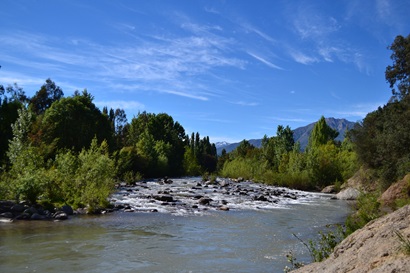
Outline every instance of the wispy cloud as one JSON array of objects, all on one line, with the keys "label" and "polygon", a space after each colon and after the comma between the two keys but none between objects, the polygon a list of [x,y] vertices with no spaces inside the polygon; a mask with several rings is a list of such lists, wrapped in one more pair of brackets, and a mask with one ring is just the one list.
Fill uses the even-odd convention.
[{"label": "wispy cloud", "polygon": [[96,101],[94,102],[97,106],[101,108],[106,106],[109,108],[116,109],[118,108],[126,110],[141,110],[145,108],[145,107],[142,103],[135,101],[123,101],[120,100],[116,101]]},{"label": "wispy cloud", "polygon": [[[16,57],[6,59],[12,64],[31,68],[40,67],[46,67],[49,73],[70,77],[74,80],[81,79],[98,82],[105,81],[107,85],[114,85],[120,82],[124,85],[128,84],[133,88],[137,84],[143,90],[157,91],[199,100],[208,100],[209,90],[189,79],[205,76],[220,67],[229,67],[235,69],[243,69],[246,62],[230,55],[229,51],[232,40],[216,35],[196,35],[176,37],[153,37],[137,45],[128,44],[115,46],[99,44],[85,40],[75,39],[58,40],[47,36],[24,33],[15,34],[1,35],[0,40],[3,51],[0,56],[7,57],[7,52],[23,52],[27,57],[22,58]],[[188,28],[193,32],[206,32],[212,30],[218,31],[218,27],[196,26],[191,24]],[[192,83],[188,87],[186,82]],[[17,56],[19,54],[9,54]]]},{"label": "wispy cloud", "polygon": [[309,56],[299,51],[293,49],[289,51],[290,56],[294,59],[293,60],[299,63],[307,65],[310,64],[318,62],[318,59],[314,57]]},{"label": "wispy cloud", "polygon": [[237,101],[231,101],[230,103],[243,106],[258,106],[259,104],[260,103],[253,102]]},{"label": "wispy cloud", "polygon": [[242,28],[243,26],[244,30],[249,32],[254,33],[265,40],[271,43],[276,43],[276,40],[267,34],[249,23],[242,23]]},{"label": "wispy cloud", "polygon": [[276,65],[262,57],[255,54],[251,52],[247,52],[247,54],[259,61],[268,66],[274,69],[284,70],[283,68],[277,65]]}]

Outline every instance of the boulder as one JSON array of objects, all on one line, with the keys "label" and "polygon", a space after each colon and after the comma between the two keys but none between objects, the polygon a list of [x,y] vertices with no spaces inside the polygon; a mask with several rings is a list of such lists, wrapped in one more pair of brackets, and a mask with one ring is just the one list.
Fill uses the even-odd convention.
[{"label": "boulder", "polygon": [[30,218],[30,220],[45,220],[47,217],[43,215],[41,215],[37,213],[33,213]]},{"label": "boulder", "polygon": [[199,204],[204,205],[209,205],[211,201],[213,201],[211,198],[203,197],[199,199],[198,202]]},{"label": "boulder", "polygon": [[57,220],[64,220],[68,219],[68,215],[65,212],[61,211],[57,211],[53,216],[54,219]]},{"label": "boulder", "polygon": [[403,273],[409,272],[410,266],[410,259],[408,254],[406,254],[396,232],[399,232],[405,239],[409,240],[410,236],[410,204],[396,211],[370,222],[363,228],[358,230],[349,236],[338,245],[328,259],[319,263],[313,263],[291,272],[300,273],[318,273],[322,272],[353,273],[369,272],[378,273],[388,272]]},{"label": "boulder", "polygon": [[11,219],[15,217],[14,216],[13,213],[9,212],[5,212],[0,214],[0,218],[7,218]]},{"label": "boulder", "polygon": [[340,200],[356,200],[359,196],[361,192],[358,190],[354,188],[349,187],[349,188],[344,189],[336,195],[336,198]]},{"label": "boulder", "polygon": [[16,204],[11,207],[11,211],[15,213],[21,213],[25,210],[25,206],[21,204]]},{"label": "boulder", "polygon": [[327,193],[329,194],[338,192],[336,190],[336,189],[335,185],[328,185],[330,186],[326,186],[321,192],[322,193]]},{"label": "boulder", "polygon": [[172,196],[171,195],[167,195],[163,194],[165,195],[155,195],[152,197],[156,200],[166,202],[173,202],[174,200]]},{"label": "boulder", "polygon": [[65,205],[61,207],[61,211],[65,212],[67,215],[73,215],[74,213],[73,209],[72,207],[68,205]]}]

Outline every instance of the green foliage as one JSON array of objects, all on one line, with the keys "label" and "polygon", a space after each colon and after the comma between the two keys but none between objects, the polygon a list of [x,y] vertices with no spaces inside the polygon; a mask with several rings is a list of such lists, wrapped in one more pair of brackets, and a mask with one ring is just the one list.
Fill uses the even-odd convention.
[{"label": "green foliage", "polygon": [[300,262],[297,262],[297,260],[295,256],[293,254],[291,250],[286,256],[287,260],[291,265],[289,268],[289,266],[285,266],[284,271],[285,272],[287,273],[300,268],[304,266],[304,264]]},{"label": "green foliage", "polygon": [[377,176],[381,178],[381,189],[384,190],[400,177],[402,177],[410,172],[410,146],[407,144],[410,143],[410,109],[410,95],[399,101],[392,102],[367,115],[363,121],[352,130],[351,134],[360,163],[372,169],[377,171]]},{"label": "green foliage", "polygon": [[48,145],[55,145],[57,149],[71,149],[76,152],[80,152],[84,147],[88,147],[95,136],[100,143],[105,139],[109,144],[113,143],[113,130],[107,116],[103,115],[99,109],[92,103],[93,97],[85,89],[81,95],[77,93],[73,97],[63,98],[53,103],[45,112],[39,130],[41,141]]},{"label": "green foliage", "polygon": [[387,66],[385,73],[385,77],[389,84],[393,95],[392,100],[400,100],[404,98],[410,94],[410,35],[406,37],[399,35],[395,38],[393,43],[388,47],[392,52],[391,58],[394,64]]},{"label": "green foliage", "polygon": [[313,128],[309,138],[308,145],[306,148],[307,151],[313,150],[322,145],[326,145],[329,141],[332,142],[338,136],[338,132],[326,124],[326,119],[322,116]]},{"label": "green foliage", "polygon": [[[333,251],[336,246],[346,237],[345,231],[341,225],[337,225],[337,226],[328,232],[319,231],[319,238],[316,240],[309,240],[307,244],[295,234],[292,235],[297,238],[308,250],[312,259],[312,262],[320,262],[328,258]],[[330,227],[332,226],[327,226]]]},{"label": "green foliage", "polygon": [[36,147],[24,146],[17,155],[13,157],[12,166],[9,173],[10,189],[13,196],[16,200],[26,200],[33,204],[35,204],[42,193],[47,179],[43,174],[45,173],[44,165],[44,161],[40,154],[39,150]]},{"label": "green foliage", "polygon": [[378,198],[380,194],[376,193],[362,193],[359,197],[356,204],[356,212],[348,217],[346,221],[346,236],[363,227],[369,222],[381,216],[380,205]]},{"label": "green foliage", "polygon": [[186,146],[185,149],[183,165],[184,166],[185,174],[191,176],[195,176],[201,174],[202,170],[201,166],[200,166],[196,156],[195,155],[194,151],[190,146]]},{"label": "green foliage", "polygon": [[79,166],[76,172],[75,187],[80,198],[82,204],[87,205],[90,209],[92,211],[101,207],[108,205],[108,197],[110,193],[112,193],[114,186],[114,164],[113,160],[109,158],[107,143],[104,141],[99,147],[96,138],[94,138],[89,149],[87,150],[83,149],[78,157],[79,162]]},{"label": "green foliage", "polygon": [[357,170],[358,166],[353,146],[349,140],[338,146],[334,143],[333,139],[337,136],[337,132],[330,128],[322,117],[316,124],[313,130],[313,135],[310,139],[310,144],[306,152],[301,152],[300,147],[300,143],[294,143],[293,138],[293,133],[289,127],[278,126],[277,136],[269,138],[265,136],[262,141],[262,147],[259,149],[254,147],[246,140],[242,141],[238,147],[228,155],[223,153],[220,160],[224,165],[220,172],[221,176],[232,177],[244,177],[264,182],[269,184],[305,190],[319,190],[328,185],[345,181]]},{"label": "green foliage", "polygon": [[64,94],[61,88],[56,85],[51,79],[47,79],[45,84],[43,84],[39,91],[37,91],[35,95],[31,98],[30,103],[30,109],[35,113],[38,115],[42,114],[51,106],[53,102],[60,100],[64,95]]}]

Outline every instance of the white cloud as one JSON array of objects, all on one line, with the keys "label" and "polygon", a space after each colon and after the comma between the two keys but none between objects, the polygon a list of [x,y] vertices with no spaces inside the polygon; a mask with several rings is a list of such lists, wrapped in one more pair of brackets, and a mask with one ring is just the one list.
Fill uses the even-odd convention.
[{"label": "white cloud", "polygon": [[259,104],[260,103],[253,102],[237,101],[234,101],[230,102],[230,103],[243,106],[258,106]]},{"label": "white cloud", "polygon": [[311,57],[306,55],[303,53],[292,49],[292,50],[289,51],[289,53],[294,60],[295,61],[302,64],[306,64],[305,65],[317,62],[319,61],[314,57]]},{"label": "white cloud", "polygon": [[281,67],[276,65],[262,57],[250,52],[247,52],[247,54],[251,56],[257,60],[272,68],[280,70],[285,70]]},{"label": "white cloud", "polygon": [[142,103],[135,101],[126,101],[118,100],[116,101],[94,101],[94,102],[97,106],[102,108],[102,107],[106,106],[109,108],[116,109],[118,108],[126,110],[140,110],[145,108],[145,107]]}]

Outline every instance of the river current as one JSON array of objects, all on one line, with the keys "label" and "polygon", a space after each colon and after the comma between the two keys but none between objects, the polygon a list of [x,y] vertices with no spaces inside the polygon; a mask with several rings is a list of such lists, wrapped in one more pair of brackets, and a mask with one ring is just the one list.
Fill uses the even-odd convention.
[{"label": "river current", "polygon": [[[190,183],[198,183],[192,179],[181,179],[173,182],[173,186],[156,184],[142,189],[127,189],[128,195],[122,189],[113,195],[113,202],[130,204],[131,212],[120,211],[98,216],[73,216],[68,220],[60,222],[38,221],[16,221],[12,223],[0,223],[0,272],[282,272],[287,263],[286,254],[291,250],[298,260],[307,263],[310,259],[307,248],[291,234],[296,234],[305,241],[316,238],[319,230],[326,231],[326,225],[331,224],[342,223],[350,210],[345,201],[331,200],[329,195],[303,192],[294,192],[298,199],[277,197],[274,201],[263,205],[260,200],[252,202],[242,195],[231,195],[222,197],[230,211],[217,210],[218,206],[201,207],[190,204],[186,205],[189,199],[187,194],[182,194],[187,200],[178,200],[172,204],[166,204],[146,199],[145,191],[152,189],[163,192],[163,186],[172,192],[179,187],[189,187]],[[207,196],[211,196],[212,202],[219,202],[218,191],[207,189]],[[260,187],[260,185],[246,184],[252,187]]]}]

